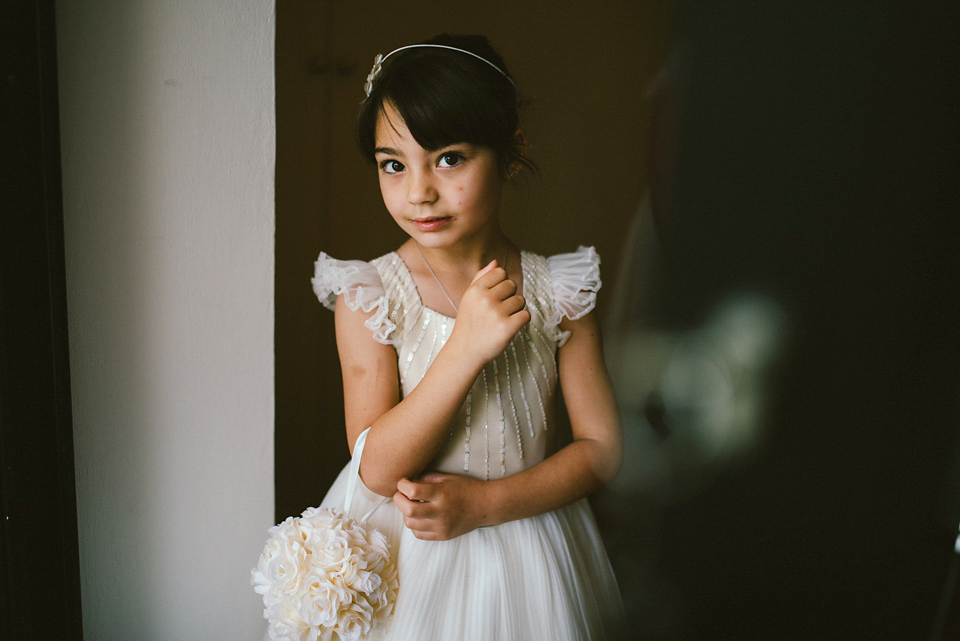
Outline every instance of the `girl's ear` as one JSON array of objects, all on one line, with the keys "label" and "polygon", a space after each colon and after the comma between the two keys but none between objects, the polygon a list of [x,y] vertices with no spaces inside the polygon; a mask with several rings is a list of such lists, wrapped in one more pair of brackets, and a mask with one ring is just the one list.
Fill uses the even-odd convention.
[{"label": "girl's ear", "polygon": [[513,179],[522,169],[524,164],[521,159],[526,158],[528,145],[525,133],[522,128],[518,128],[514,137],[514,151],[513,158],[506,168],[506,179]]}]

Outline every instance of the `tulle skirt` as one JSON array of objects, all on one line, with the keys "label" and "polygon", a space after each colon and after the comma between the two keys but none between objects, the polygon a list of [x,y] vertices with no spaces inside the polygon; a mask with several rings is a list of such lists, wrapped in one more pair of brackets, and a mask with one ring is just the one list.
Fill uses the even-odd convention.
[{"label": "tulle skirt", "polygon": [[[400,589],[391,626],[375,637],[379,641],[578,641],[615,640],[624,639],[622,600],[587,500],[581,500],[565,507],[542,515],[477,530],[448,541],[422,541],[403,526],[402,515],[391,501],[376,509],[368,521],[387,536],[397,556]],[[383,501],[360,482],[349,516],[359,519]],[[329,491],[321,506],[343,507],[347,473],[345,468]]]}]

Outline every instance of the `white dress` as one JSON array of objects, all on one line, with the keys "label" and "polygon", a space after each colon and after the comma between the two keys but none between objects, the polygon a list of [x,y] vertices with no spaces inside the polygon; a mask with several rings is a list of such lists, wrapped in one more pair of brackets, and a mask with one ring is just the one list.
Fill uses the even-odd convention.
[{"label": "white dress", "polygon": [[[378,509],[369,520],[386,534],[398,556],[399,594],[392,623],[380,638],[392,641],[550,641],[622,639],[623,606],[617,585],[587,501],[583,499],[550,513],[475,530],[449,541],[422,541],[404,527],[400,511],[390,502]],[[523,293],[532,317],[500,356],[485,366],[459,412],[446,442],[429,469],[487,479],[500,478],[533,466],[557,450],[557,431],[554,427],[554,393],[557,382],[556,353],[567,337],[558,327],[562,317],[576,319],[593,309],[599,284],[599,259],[593,248],[581,248],[576,252],[547,258],[523,251],[521,255]],[[366,323],[379,342],[392,345],[397,351],[402,394],[407,396],[423,376],[452,331],[455,320],[423,306],[408,267],[395,252],[369,262],[335,260],[321,252],[312,284],[320,300],[330,309],[341,293],[350,308],[374,312]],[[360,482],[351,515],[357,518],[383,500]],[[345,467],[320,505],[343,506],[347,473]]]}]

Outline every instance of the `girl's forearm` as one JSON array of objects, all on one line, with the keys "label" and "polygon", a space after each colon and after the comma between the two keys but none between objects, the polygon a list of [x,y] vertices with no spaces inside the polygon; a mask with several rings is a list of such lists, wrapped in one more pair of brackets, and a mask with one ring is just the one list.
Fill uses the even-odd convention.
[{"label": "girl's forearm", "polygon": [[576,440],[542,462],[523,471],[505,478],[487,482],[481,498],[486,519],[485,525],[493,525],[538,515],[563,507],[588,495],[612,480],[621,467],[622,449],[619,442],[605,442],[588,438]]},{"label": "girl's forearm", "polygon": [[412,478],[420,475],[442,446],[449,433],[450,426],[481,370],[483,363],[475,362],[461,353],[456,344],[449,341],[440,351],[421,381],[410,394],[372,423],[361,466],[361,474],[365,484],[373,491],[384,496],[391,496],[397,491],[397,483],[403,478]]},{"label": "girl's forearm", "polygon": [[565,402],[575,441],[540,463],[510,477],[489,483],[482,494],[490,501],[485,505],[487,518],[499,523],[541,514],[567,505],[586,496],[611,480],[619,470],[622,460],[622,440],[619,416],[612,386],[604,364],[598,324],[593,312],[574,321],[563,320],[560,328],[572,334],[558,353],[558,363]]}]

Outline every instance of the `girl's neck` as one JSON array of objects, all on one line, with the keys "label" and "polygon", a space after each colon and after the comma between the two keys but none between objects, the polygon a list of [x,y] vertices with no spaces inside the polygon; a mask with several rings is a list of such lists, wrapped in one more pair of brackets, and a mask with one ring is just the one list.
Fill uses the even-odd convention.
[{"label": "girl's neck", "polygon": [[[497,260],[502,267],[511,250],[512,244],[507,237],[499,231],[488,238],[471,243],[459,243],[455,246],[431,248],[425,245],[419,245],[419,250],[434,269],[441,270],[448,273],[459,273],[471,276],[484,267],[492,260]],[[416,241],[411,238],[408,242],[416,252],[417,246]]]},{"label": "girl's neck", "polygon": [[518,285],[522,294],[522,269],[520,253],[501,232],[487,242],[472,244],[459,243],[455,246],[430,248],[419,244],[412,238],[396,251],[411,273],[422,303],[427,307],[449,316],[454,316],[458,313],[459,301],[478,271],[495,259],[498,263]]}]

